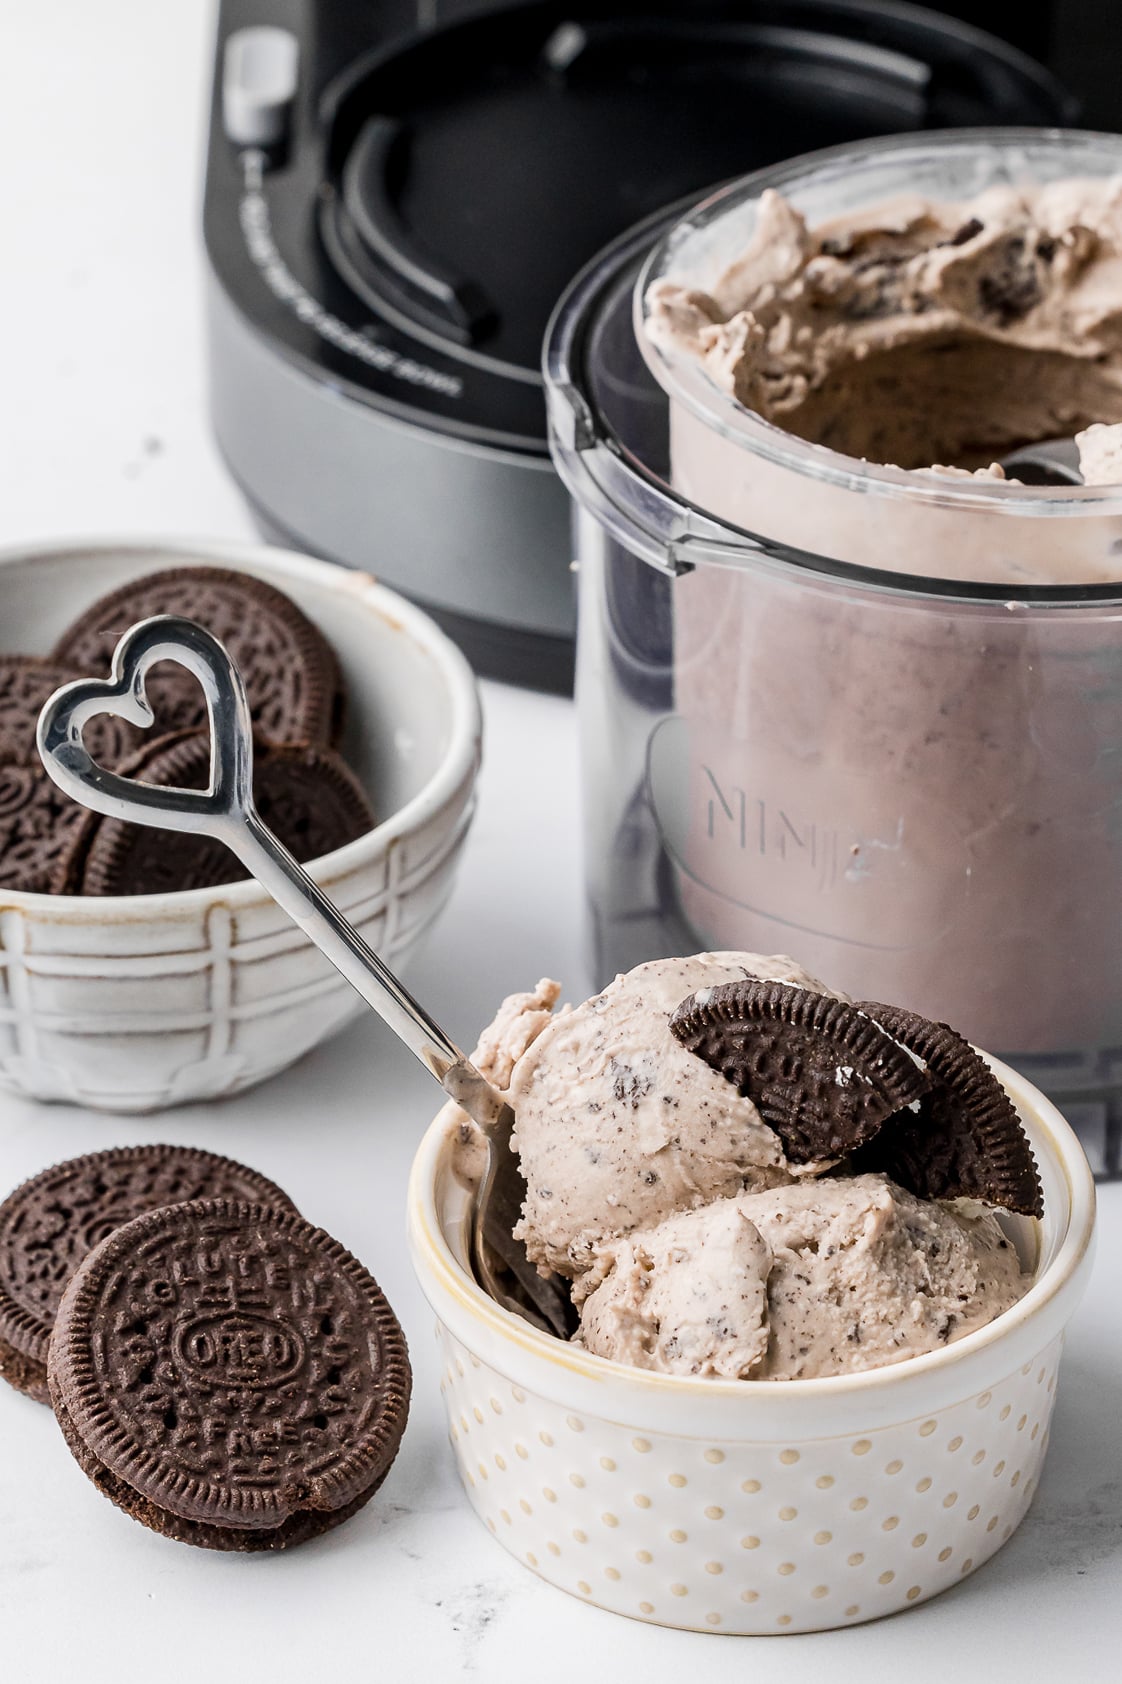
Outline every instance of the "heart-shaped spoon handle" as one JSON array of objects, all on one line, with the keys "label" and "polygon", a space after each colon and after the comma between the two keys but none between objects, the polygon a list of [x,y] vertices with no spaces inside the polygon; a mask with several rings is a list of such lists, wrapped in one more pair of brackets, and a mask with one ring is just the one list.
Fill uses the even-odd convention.
[{"label": "heart-shaped spoon handle", "polygon": [[[221,643],[200,625],[177,616],[157,616],[132,627],[116,646],[109,680],[79,680],[60,689],[47,701],[40,716],[37,737],[39,752],[49,776],[73,800],[103,815],[156,828],[208,835],[222,841],[480,1127],[490,1133],[507,1123],[505,1101],[412,996],[258,816],[253,799],[253,745],[251,715],[242,677]],[[154,664],[167,659],[186,667],[200,682],[205,695],[211,738],[210,785],[206,792],[144,784],[98,767],[82,744],[82,727],[99,713],[110,712],[145,727],[154,721],[145,691],[146,674]]]}]

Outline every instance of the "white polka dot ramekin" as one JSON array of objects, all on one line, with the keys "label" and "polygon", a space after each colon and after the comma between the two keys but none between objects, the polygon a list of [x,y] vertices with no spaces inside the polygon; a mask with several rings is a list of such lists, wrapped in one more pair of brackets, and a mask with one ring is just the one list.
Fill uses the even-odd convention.
[{"label": "white polka dot ramekin", "polygon": [[482,1294],[466,1270],[468,1198],[451,1169],[456,1113],[447,1106],[430,1128],[416,1157],[409,1192],[409,1241],[421,1285],[436,1315],[451,1440],[470,1503],[505,1547],[550,1583],[606,1609],[679,1628],[746,1634],[812,1631],[875,1619],[936,1595],[984,1562],[1011,1536],[1029,1506],[1045,1452],[1064,1328],[1082,1292],[1089,1265],[1095,1199],[1085,1155],[1056,1108],[1013,1072],[994,1064],[1024,1120],[1041,1171],[1047,1212],[1040,1225],[1014,1218],[1017,1243],[1034,1269],[1034,1284],[1018,1305],[986,1327],[937,1352],[867,1374],[822,1380],[758,1384],[671,1377],[629,1369],[540,1334]]}]

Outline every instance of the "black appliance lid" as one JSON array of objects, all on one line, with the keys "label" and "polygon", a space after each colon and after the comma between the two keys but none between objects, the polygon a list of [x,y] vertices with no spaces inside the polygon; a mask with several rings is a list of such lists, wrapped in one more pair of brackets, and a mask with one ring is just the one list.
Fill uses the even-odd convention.
[{"label": "black appliance lid", "polygon": [[[484,443],[546,453],[539,361],[542,336],[554,303],[576,270],[623,229],[665,204],[730,177],[799,153],[875,134],[989,122],[1052,123],[1066,114],[1064,97],[1049,76],[1017,51],[944,16],[872,0],[698,0],[686,14],[679,0],[545,1],[476,16],[364,58],[326,91],[320,109],[329,134],[318,227],[334,276],[377,324],[381,340],[442,376],[418,398],[424,422]],[[359,375],[367,394],[401,403],[400,383],[367,365]]]}]

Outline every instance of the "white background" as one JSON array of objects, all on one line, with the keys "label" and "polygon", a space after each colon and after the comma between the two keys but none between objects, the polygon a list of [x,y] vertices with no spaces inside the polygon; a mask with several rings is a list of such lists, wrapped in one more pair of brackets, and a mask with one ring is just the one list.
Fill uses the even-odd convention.
[{"label": "white background", "polygon": [[[428,1077],[370,1020],[272,1083],[234,1103],[181,1110],[163,1118],[121,1120],[0,1098],[0,1194],[50,1162],[105,1145],[160,1138],[229,1151],[262,1169],[372,1267],[402,1318],[414,1355],[416,1393],[404,1448],[379,1497],[339,1532],[281,1557],[220,1557],[157,1539],[109,1507],[72,1463],[49,1412],[0,1386],[0,1679],[219,1681],[484,1679],[499,1684],[566,1684],[583,1674],[620,1681],[813,1677],[829,1680],[1088,1679],[1117,1675],[1122,1613],[1122,1186],[1105,1190],[1096,1275],[1071,1331],[1047,1472],[1028,1520],[996,1560],[946,1596],[882,1624],[814,1637],[720,1640],[644,1627],[581,1605],[544,1585],[502,1551],[469,1512],[454,1475],[437,1389],[430,1320],[404,1256],[402,1204],[410,1154],[436,1103]],[[73,535],[254,536],[208,435],[203,372],[200,205],[212,14],[196,0],[0,0],[0,544]],[[487,743],[479,812],[453,903],[412,976],[415,989],[455,1036],[468,1043],[501,994],[551,973],[583,993],[575,723],[569,704],[485,684]]]}]

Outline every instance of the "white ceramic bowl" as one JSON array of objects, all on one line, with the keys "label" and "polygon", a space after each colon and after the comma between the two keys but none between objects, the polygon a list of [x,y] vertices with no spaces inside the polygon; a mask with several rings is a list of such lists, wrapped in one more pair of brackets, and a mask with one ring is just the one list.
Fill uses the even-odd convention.
[{"label": "white ceramic bowl", "polygon": [[[237,1092],[281,1070],[363,1010],[355,994],[253,880],[216,888],[136,897],[49,896],[6,891],[0,898],[0,1084],[25,1095],[137,1113]],[[426,932],[449,895],[456,860],[470,820],[480,751],[480,713],[474,680],[465,659],[427,616],[365,575],[271,548],[217,544],[147,544],[129,540],[0,552],[0,649],[42,654],[85,605],[134,576],[195,562],[257,573],[288,594],[326,634],[339,657],[349,697],[343,752],[370,796],[381,822],[367,835],[309,865],[310,873],[386,960],[398,965]]]},{"label": "white ceramic bowl", "polygon": [[603,1608],[667,1626],[739,1634],[805,1632],[867,1621],[932,1597],[974,1570],[1008,1540],[1029,1506],[1045,1452],[1064,1328],[1081,1294],[1089,1266],[1095,1199],[1091,1175],[1079,1143],[1056,1109],[1026,1082],[995,1061],[994,1067],[1020,1111],[1040,1167],[1047,1213],[1040,1224],[1012,1218],[1019,1249],[1034,1266],[1034,1282],[1022,1301],[990,1325],[935,1353],[863,1375],[781,1383],[726,1382],[657,1375],[620,1366],[541,1334],[482,1294],[466,1270],[468,1198],[451,1169],[456,1113],[447,1106],[428,1131],[415,1160],[409,1195],[409,1240],[420,1283],[436,1315],[451,1440],[470,1502],[500,1542],[549,1582]]}]

